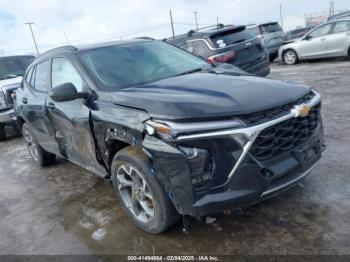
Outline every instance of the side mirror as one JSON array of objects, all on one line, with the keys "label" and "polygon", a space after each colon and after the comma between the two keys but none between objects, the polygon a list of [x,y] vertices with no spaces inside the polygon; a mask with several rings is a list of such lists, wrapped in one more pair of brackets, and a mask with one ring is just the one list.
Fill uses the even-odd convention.
[{"label": "side mirror", "polygon": [[310,40],[313,38],[309,35],[305,35],[303,38],[303,40]]},{"label": "side mirror", "polygon": [[81,98],[86,99],[90,96],[90,93],[86,92],[78,92],[74,84],[70,83],[65,83],[55,87],[50,90],[49,95],[55,102],[59,102],[70,101]]}]

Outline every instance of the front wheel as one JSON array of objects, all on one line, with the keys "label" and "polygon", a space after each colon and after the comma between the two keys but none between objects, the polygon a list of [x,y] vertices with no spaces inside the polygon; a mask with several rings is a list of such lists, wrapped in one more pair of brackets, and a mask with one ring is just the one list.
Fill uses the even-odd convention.
[{"label": "front wheel", "polygon": [[56,157],[55,155],[44,150],[39,144],[33,135],[30,129],[26,123],[24,123],[22,127],[22,133],[29,153],[33,161],[39,166],[47,166],[55,162]]},{"label": "front wheel", "polygon": [[283,56],[283,60],[286,64],[291,65],[293,65],[297,63],[298,62],[298,58],[297,53],[293,50],[288,50],[284,52]]},{"label": "front wheel", "polygon": [[146,232],[154,234],[160,234],[176,222],[179,216],[168,196],[161,185],[155,177],[148,157],[140,150],[131,146],[122,150],[115,155],[112,164],[112,180],[114,189],[117,196],[120,201],[125,212],[135,225]]},{"label": "front wheel", "polygon": [[2,141],[6,139],[6,135],[5,126],[6,125],[0,124],[0,141]]}]

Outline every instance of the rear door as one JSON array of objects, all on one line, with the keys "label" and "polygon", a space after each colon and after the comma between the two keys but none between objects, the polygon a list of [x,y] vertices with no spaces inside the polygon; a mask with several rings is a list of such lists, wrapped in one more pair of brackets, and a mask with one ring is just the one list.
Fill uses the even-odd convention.
[{"label": "rear door", "polygon": [[299,48],[298,53],[301,58],[316,58],[327,57],[329,53],[329,49],[327,44],[327,40],[331,32],[333,24],[331,23],[330,23],[317,28],[312,31],[307,35],[311,37],[312,38],[307,39],[305,38],[299,42]]},{"label": "rear door", "polygon": [[331,56],[346,56],[348,53],[349,44],[350,40],[350,21],[340,21],[335,23],[332,33],[327,36],[328,55]]},{"label": "rear door", "polygon": [[19,107],[21,107],[20,111],[22,112],[27,124],[29,125],[36,139],[43,148],[48,151],[56,154],[58,151],[57,145],[54,139],[54,132],[47,118],[45,104],[50,84],[50,60],[45,60],[32,67],[28,72],[23,82],[24,90],[17,99]]},{"label": "rear door", "polygon": [[[101,176],[105,176],[106,171],[99,163],[96,157],[96,151],[94,139],[91,129],[90,116],[90,107],[85,99],[78,99],[70,101],[60,102],[53,101],[49,96],[46,101],[46,105],[48,110],[48,116],[55,131],[55,137],[59,148],[60,154],[69,160]],[[72,83],[76,88],[78,92],[89,91],[88,87],[82,76],[72,61],[67,57],[56,57],[52,59],[52,71],[51,75],[52,83],[51,89],[65,83]]]}]

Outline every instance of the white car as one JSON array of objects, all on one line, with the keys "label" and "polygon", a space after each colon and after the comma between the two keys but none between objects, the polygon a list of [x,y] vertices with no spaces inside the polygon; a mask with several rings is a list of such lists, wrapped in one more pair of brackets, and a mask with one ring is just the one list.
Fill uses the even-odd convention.
[{"label": "white car", "polygon": [[345,57],[350,56],[350,18],[345,20],[339,20],[330,22],[319,26],[307,33],[301,38],[288,43],[280,47],[279,52],[279,58],[287,64],[292,65],[297,63],[298,61],[303,60],[320,58],[341,57]]}]

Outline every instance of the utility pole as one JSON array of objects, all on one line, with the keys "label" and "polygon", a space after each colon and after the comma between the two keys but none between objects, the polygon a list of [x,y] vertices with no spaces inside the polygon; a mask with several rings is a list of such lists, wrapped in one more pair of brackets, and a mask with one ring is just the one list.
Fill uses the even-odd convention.
[{"label": "utility pole", "polygon": [[169,10],[170,16],[171,25],[173,38],[175,37],[174,29],[173,18],[172,19],[172,14],[171,10]]},{"label": "utility pole", "polygon": [[282,5],[280,5],[280,18],[281,26],[283,29],[283,22],[282,9]]},{"label": "utility pole", "polygon": [[198,30],[199,29],[198,24],[197,16],[197,12],[196,11],[194,12],[196,25],[196,30]]},{"label": "utility pole", "polygon": [[334,1],[330,1],[330,9],[329,16],[333,16],[334,14],[335,2]]},{"label": "utility pole", "polygon": [[32,28],[32,26],[31,25],[35,23],[31,22],[26,22],[28,23],[24,23],[27,24],[29,26],[32,36],[35,46],[38,56],[39,54],[39,52],[35,38]]}]

